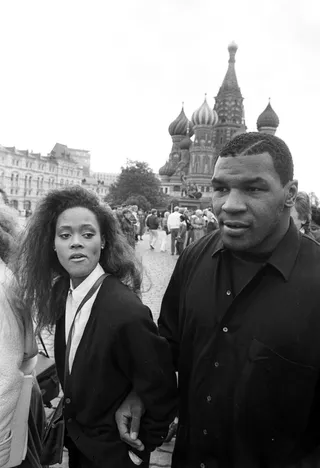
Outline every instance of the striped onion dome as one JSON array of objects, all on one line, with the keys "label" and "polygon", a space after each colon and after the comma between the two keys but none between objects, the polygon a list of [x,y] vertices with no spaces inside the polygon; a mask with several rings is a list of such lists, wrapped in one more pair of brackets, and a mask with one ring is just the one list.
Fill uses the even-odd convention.
[{"label": "striped onion dome", "polygon": [[171,136],[180,135],[187,135],[187,134],[189,130],[189,136],[192,136],[194,132],[193,131],[192,125],[191,123],[186,116],[184,110],[183,106],[182,109],[178,117],[170,124],[168,129],[169,133]]},{"label": "striped onion dome", "polygon": [[191,121],[192,121],[193,125],[198,125],[215,126],[218,121],[218,116],[215,110],[211,109],[209,106],[205,96],[205,99],[202,105],[193,113]]},{"label": "striped onion dome", "polygon": [[269,102],[266,108],[260,115],[257,120],[257,126],[258,130],[263,127],[277,128],[279,125],[279,119],[277,115],[271,106],[270,101]]}]

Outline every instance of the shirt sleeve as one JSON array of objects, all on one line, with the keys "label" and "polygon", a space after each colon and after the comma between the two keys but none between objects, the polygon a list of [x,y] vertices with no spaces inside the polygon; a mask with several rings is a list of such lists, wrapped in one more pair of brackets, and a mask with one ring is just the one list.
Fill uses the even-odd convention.
[{"label": "shirt sleeve", "polygon": [[146,410],[141,422],[139,437],[150,451],[161,445],[167,433],[169,425],[176,415],[177,399],[177,381],[172,362],[169,346],[166,340],[159,335],[157,327],[151,317],[150,311],[146,306],[140,305],[145,309],[144,314],[134,318],[131,322],[124,325],[120,331],[122,336],[118,336],[118,356],[121,369],[132,383],[133,387],[143,402]]},{"label": "shirt sleeve", "polygon": [[170,347],[175,369],[177,369],[179,357],[179,349],[180,345],[179,341],[179,310],[180,292],[179,269],[182,257],[179,258],[163,298],[161,308],[158,324],[160,335],[164,337],[168,342]]},{"label": "shirt sleeve", "polygon": [[22,363],[24,346],[23,345],[23,336],[16,319],[5,295],[3,288],[0,286],[0,345],[1,349],[0,354],[0,443],[6,439],[10,433],[10,425],[19,397],[23,381],[23,373],[19,370]]}]

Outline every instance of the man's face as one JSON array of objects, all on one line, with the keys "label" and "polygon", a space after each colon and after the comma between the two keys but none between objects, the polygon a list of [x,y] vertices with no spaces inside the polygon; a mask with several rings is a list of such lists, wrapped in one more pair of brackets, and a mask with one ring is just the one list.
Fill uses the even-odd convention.
[{"label": "man's face", "polygon": [[231,250],[261,253],[272,251],[287,230],[289,223],[290,212],[288,208],[293,203],[297,189],[295,182],[288,182],[284,188],[274,167],[270,154],[266,152],[261,154],[218,158],[215,168],[212,181],[213,189],[213,210],[218,220],[224,245]]}]

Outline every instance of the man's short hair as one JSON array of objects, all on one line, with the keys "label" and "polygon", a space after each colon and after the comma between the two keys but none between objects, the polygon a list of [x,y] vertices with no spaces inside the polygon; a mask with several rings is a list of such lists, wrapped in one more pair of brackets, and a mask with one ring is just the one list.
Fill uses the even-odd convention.
[{"label": "man's short hair", "polygon": [[283,186],[293,179],[293,162],[291,153],[288,147],[283,140],[273,135],[257,132],[249,132],[237,136],[226,144],[222,149],[219,156],[222,157],[245,155],[261,154],[265,152],[269,153],[272,158],[275,170],[278,174],[281,182]]},{"label": "man's short hair", "polygon": [[175,206],[174,209],[174,211],[179,211],[180,209],[180,207],[179,206]]},{"label": "man's short hair", "polygon": [[157,212],[157,210],[155,209],[151,209],[151,214],[156,214]]}]

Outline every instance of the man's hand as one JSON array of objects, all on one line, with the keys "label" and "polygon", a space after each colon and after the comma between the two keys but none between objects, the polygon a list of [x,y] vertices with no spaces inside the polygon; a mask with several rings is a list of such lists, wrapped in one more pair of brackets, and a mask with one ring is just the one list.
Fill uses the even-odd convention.
[{"label": "man's hand", "polygon": [[133,390],[123,402],[117,411],[115,417],[119,433],[121,440],[129,445],[139,451],[143,451],[145,447],[141,441],[138,438],[141,418],[144,412],[144,406],[141,400],[137,394]]}]

